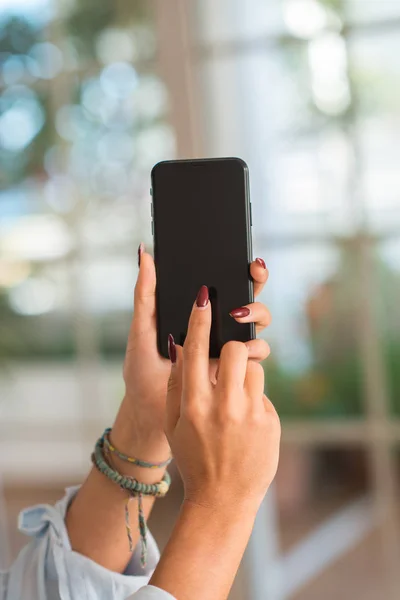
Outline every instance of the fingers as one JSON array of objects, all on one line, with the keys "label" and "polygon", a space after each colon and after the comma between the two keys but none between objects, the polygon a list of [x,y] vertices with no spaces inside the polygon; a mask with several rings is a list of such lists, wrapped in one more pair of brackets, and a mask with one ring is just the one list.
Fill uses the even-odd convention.
[{"label": "fingers", "polygon": [[246,375],[245,379],[244,386],[249,396],[258,404],[263,405],[264,387],[264,382],[265,376],[263,367],[257,362],[249,361],[247,367]]},{"label": "fingers", "polygon": [[190,316],[188,328],[183,350],[184,361],[183,370],[183,385],[189,399],[195,397],[192,392],[210,386],[209,371],[209,343],[211,323],[211,305],[209,301],[208,287],[202,286],[199,291]]},{"label": "fingers", "polygon": [[248,350],[245,344],[241,342],[230,341],[223,346],[220,357],[217,379],[217,386],[225,391],[243,389],[248,362]]},{"label": "fingers", "polygon": [[180,416],[180,412],[182,393],[182,368],[183,364],[182,355],[182,347],[175,345],[174,339],[171,334],[168,339],[168,345],[171,362],[171,370],[168,385],[166,404],[166,412],[165,429],[167,436],[173,432],[176,426]]},{"label": "fingers", "polygon": [[237,322],[242,323],[255,322],[256,328],[257,333],[268,327],[271,322],[271,316],[270,312],[267,307],[263,304],[259,302],[255,302],[242,307],[237,308],[232,310],[230,314]]},{"label": "fingers", "polygon": [[269,273],[266,267],[264,260],[260,258],[256,258],[250,265],[250,273],[253,279],[254,285],[254,296],[257,297],[262,291],[264,286],[268,279]]},{"label": "fingers", "polygon": [[262,362],[270,355],[270,346],[265,340],[261,339],[255,339],[247,342],[246,341],[246,345],[248,349],[249,355],[249,359],[251,359]]}]

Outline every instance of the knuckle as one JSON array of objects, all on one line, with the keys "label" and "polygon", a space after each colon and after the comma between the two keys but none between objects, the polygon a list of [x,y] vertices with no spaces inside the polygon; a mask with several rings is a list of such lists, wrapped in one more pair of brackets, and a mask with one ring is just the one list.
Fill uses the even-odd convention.
[{"label": "knuckle", "polygon": [[255,378],[257,377],[261,379],[264,378],[264,370],[261,364],[258,362],[251,360],[248,363],[247,368],[247,372],[250,376]]},{"label": "knuckle", "polygon": [[221,354],[225,355],[228,354],[234,354],[239,356],[248,354],[248,350],[242,342],[234,341],[230,341],[226,343],[225,343],[222,349]]},{"label": "knuckle", "polygon": [[190,339],[185,342],[183,349],[184,356],[188,357],[193,356],[195,356],[201,353],[202,347],[198,340],[194,339]]},{"label": "knuckle", "polygon": [[264,345],[263,343],[264,351],[264,357],[266,358],[270,355],[271,351],[271,349],[268,343],[264,340],[263,339]]},{"label": "knuckle", "polygon": [[248,416],[248,422],[251,427],[258,428],[262,425],[263,421],[263,415],[261,411],[254,408],[250,412]]},{"label": "knuckle", "polygon": [[199,426],[204,420],[206,415],[200,404],[194,402],[184,407],[183,413],[187,421],[193,425]]},{"label": "knuckle", "polygon": [[270,348],[268,344],[265,340],[259,339],[258,341],[257,348],[257,352],[258,360],[262,361],[266,359],[270,354]]},{"label": "knuckle", "polygon": [[167,391],[168,392],[170,392],[176,390],[178,386],[177,383],[177,382],[171,375],[168,380]]},{"label": "knuckle", "polygon": [[244,414],[240,410],[236,410],[231,407],[231,408],[219,412],[219,418],[220,424],[225,427],[230,426],[238,426],[242,424],[244,420]]},{"label": "knuckle", "polygon": [[243,415],[241,412],[232,410],[228,413],[227,420],[228,424],[235,426],[241,425],[243,423],[244,419]]}]

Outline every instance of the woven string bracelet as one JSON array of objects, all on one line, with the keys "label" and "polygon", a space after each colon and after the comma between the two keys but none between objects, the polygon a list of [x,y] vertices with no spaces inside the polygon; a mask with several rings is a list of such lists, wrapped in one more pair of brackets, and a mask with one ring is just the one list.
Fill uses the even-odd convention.
[{"label": "woven string bracelet", "polygon": [[[138,499],[138,520],[141,545],[141,566],[144,568],[147,562],[147,530],[143,505],[143,494],[130,491],[128,491],[128,495],[125,505],[125,524],[129,545],[130,552],[133,552],[134,548],[130,520],[129,505],[131,499],[137,497]],[[109,466],[115,469],[112,457],[107,451],[107,458],[109,461]],[[121,487],[121,491],[125,493],[127,490]]]},{"label": "woven string bracelet", "polygon": [[146,567],[147,553],[147,528],[144,516],[143,503],[143,495],[159,497],[165,496],[168,491],[170,485],[171,479],[167,471],[160,482],[153,484],[148,484],[142,483],[132,477],[122,475],[108,464],[105,458],[104,452],[105,452],[103,436],[97,440],[91,459],[95,467],[110,480],[119,485],[121,489],[129,493],[125,507],[125,521],[130,553],[134,550],[130,523],[129,506],[130,500],[136,496],[138,499],[138,519],[141,544],[141,563],[142,567]]},{"label": "woven string bracelet", "polygon": [[171,456],[166,460],[162,462],[158,463],[152,463],[138,459],[138,458],[131,457],[119,451],[111,444],[109,435],[110,437],[111,428],[107,428],[104,432],[102,438],[105,449],[111,453],[115,454],[117,456],[122,460],[130,463],[140,467],[152,469],[163,468],[169,465],[172,460]]}]

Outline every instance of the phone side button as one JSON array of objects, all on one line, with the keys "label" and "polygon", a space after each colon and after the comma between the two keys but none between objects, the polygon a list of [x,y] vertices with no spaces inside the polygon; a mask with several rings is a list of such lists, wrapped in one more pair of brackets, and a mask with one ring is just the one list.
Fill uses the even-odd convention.
[{"label": "phone side button", "polygon": [[154,222],[152,219],[151,224],[151,228],[152,234],[154,237]]},{"label": "phone side button", "polygon": [[250,225],[253,226],[252,211],[252,205],[250,201]]}]

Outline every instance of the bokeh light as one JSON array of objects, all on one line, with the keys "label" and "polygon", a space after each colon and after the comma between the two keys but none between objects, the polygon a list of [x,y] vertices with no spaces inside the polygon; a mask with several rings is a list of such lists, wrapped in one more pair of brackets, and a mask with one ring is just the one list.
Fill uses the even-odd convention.
[{"label": "bokeh light", "polygon": [[96,41],[96,50],[99,61],[106,65],[108,65],[116,62],[120,63],[121,62],[125,63],[131,61],[134,57],[134,42],[132,34],[128,31],[122,29],[112,28],[107,28],[100,33]]},{"label": "bokeh light", "polygon": [[59,218],[54,215],[33,215],[18,219],[13,226],[11,223],[3,233],[0,245],[2,255],[10,259],[15,259],[42,260],[55,258],[63,256],[71,250],[72,246],[72,241],[71,236],[65,224]]},{"label": "bokeh light", "polygon": [[310,42],[309,47],[309,59],[311,71],[313,96],[316,106],[322,111],[328,114],[335,115],[342,113],[349,107],[351,101],[351,97],[347,75],[347,55],[344,40],[340,35],[332,33],[327,33]]},{"label": "bokeh light", "polygon": [[100,84],[104,92],[109,96],[113,98],[122,98],[133,92],[133,90],[137,87],[138,81],[137,74],[133,66],[126,62],[116,62],[105,67],[102,71],[100,77]]},{"label": "bokeh light", "polygon": [[49,312],[55,307],[56,299],[56,291],[53,283],[42,278],[30,278],[12,288],[9,293],[9,304],[13,311],[22,315],[33,316],[40,315]]},{"label": "bokeh light", "polygon": [[44,42],[35,45],[30,51],[29,55],[32,60],[28,65],[28,67],[32,74],[36,77],[44,79],[51,79],[58,75],[62,69],[63,65],[63,57],[60,49],[53,44],[48,42]]}]

